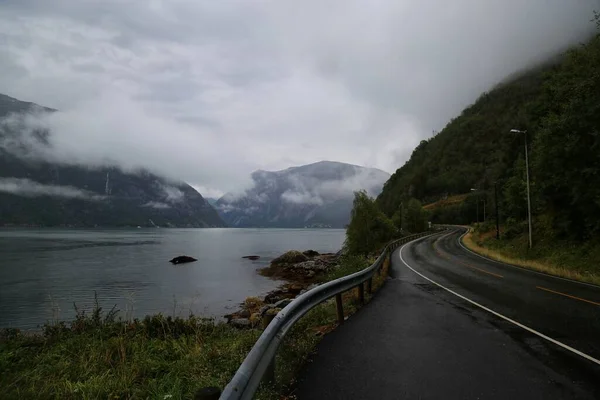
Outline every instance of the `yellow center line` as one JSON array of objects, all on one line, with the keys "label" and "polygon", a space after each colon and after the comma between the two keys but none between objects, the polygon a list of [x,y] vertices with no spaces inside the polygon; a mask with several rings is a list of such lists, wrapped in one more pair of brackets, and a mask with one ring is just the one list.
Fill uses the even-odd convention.
[{"label": "yellow center line", "polygon": [[470,268],[472,268],[481,272],[494,276],[498,278],[503,278],[503,276],[498,274],[493,273],[479,268],[473,266],[468,264],[462,263],[464,265]]},{"label": "yellow center line", "polygon": [[556,294],[584,302],[598,306],[600,306],[600,303],[585,299],[574,296],[560,292],[556,291],[546,288],[538,286],[536,286],[536,288],[542,290]]},{"label": "yellow center line", "polygon": [[[465,266],[490,275],[502,279],[503,277],[502,275],[496,274],[480,268],[472,266],[472,265],[465,263],[459,260],[454,260],[457,262]],[[442,253],[441,249],[440,251],[437,245],[437,241],[433,243],[434,251],[440,256],[450,261],[452,261],[448,255],[442,254]]]}]

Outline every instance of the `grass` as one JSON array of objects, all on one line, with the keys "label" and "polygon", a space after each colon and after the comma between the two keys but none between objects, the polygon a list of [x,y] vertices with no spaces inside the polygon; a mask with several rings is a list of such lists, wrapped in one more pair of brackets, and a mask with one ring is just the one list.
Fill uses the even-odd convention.
[{"label": "grass", "polygon": [[463,242],[469,249],[486,257],[502,262],[569,279],[600,285],[600,243],[593,241],[585,243],[577,243],[552,239],[539,234],[532,250],[528,248],[528,235],[523,232],[510,237],[502,237],[500,241],[495,239],[495,232],[481,227],[469,231],[463,238]]},{"label": "grass", "polygon": [[[0,398],[5,399],[148,399],[191,399],[197,389],[208,386],[224,388],[262,332],[258,329],[236,329],[226,324],[191,316],[187,318],[174,318],[161,315],[149,316],[141,320],[120,320],[115,309],[105,312],[97,305],[89,315],[78,309],[76,320],[68,324],[63,322],[46,325],[40,334],[25,334],[15,329],[0,330]],[[291,394],[294,386],[294,380],[303,364],[311,355],[324,334],[337,326],[335,300],[330,300],[316,307],[298,322],[285,337],[276,357],[276,381],[270,385],[262,385],[255,398],[262,399],[278,399]],[[346,256],[339,268],[321,279],[325,281],[361,270],[373,260]],[[360,308],[356,289],[343,294],[345,316],[352,314]],[[373,280],[374,291],[383,285],[389,264],[387,260],[383,273]],[[366,302],[372,297],[366,294]]]},{"label": "grass", "polygon": [[215,324],[211,321],[191,317],[186,319],[166,317],[159,315],[132,321],[116,321],[108,315],[102,316],[100,311],[94,311],[101,319],[80,315],[73,324],[46,325],[42,335],[24,335],[16,331],[5,331],[0,340],[0,398],[7,399],[53,398],[60,399],[127,399],[131,398],[174,399],[191,398],[198,388],[206,386],[223,386],[255,342],[260,332],[253,330],[237,330],[224,324]]},{"label": "grass", "polygon": [[440,208],[446,207],[462,203],[465,201],[469,194],[461,194],[459,195],[450,196],[445,199],[441,199],[433,203],[428,204],[423,206],[423,209],[431,211],[435,209]]}]

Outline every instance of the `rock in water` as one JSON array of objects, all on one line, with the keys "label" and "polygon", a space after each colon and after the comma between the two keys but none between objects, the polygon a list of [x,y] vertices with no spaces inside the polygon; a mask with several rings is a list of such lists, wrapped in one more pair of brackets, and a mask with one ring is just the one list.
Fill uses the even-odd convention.
[{"label": "rock in water", "polygon": [[279,257],[275,258],[271,263],[274,265],[283,264],[293,264],[303,262],[308,260],[308,257],[298,251],[293,250],[285,253]]},{"label": "rock in water", "polygon": [[173,264],[177,264],[186,263],[197,261],[198,260],[194,258],[189,256],[179,256],[174,258],[169,261],[170,262]]},{"label": "rock in water", "polygon": [[252,255],[248,256],[244,256],[242,257],[243,259],[256,260],[260,259],[260,256],[255,255]]},{"label": "rock in water", "polygon": [[303,252],[304,255],[310,258],[312,258],[321,254],[316,251],[311,249]]}]

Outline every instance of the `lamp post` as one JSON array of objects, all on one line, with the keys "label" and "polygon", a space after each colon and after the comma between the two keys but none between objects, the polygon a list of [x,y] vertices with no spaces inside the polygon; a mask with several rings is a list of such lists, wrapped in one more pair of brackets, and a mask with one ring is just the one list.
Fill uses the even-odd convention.
[{"label": "lamp post", "polygon": [[498,193],[497,185],[497,181],[495,181],[494,184],[494,193],[495,207],[496,227],[496,239],[499,240],[500,238],[499,217]]},{"label": "lamp post", "polygon": [[528,218],[529,238],[529,248],[532,249],[532,233],[531,210],[530,186],[528,155],[528,153],[527,130],[522,131],[517,129],[511,129],[509,133],[516,133],[524,135],[525,143],[525,151],[526,167],[527,189]]},{"label": "lamp post", "polygon": [[[470,190],[473,192],[478,192],[476,200],[477,214],[477,222],[479,222],[479,208],[480,194],[481,190],[479,189],[471,188]],[[483,222],[485,222],[486,218],[486,202],[485,197],[482,201],[483,205]],[[484,194],[485,196],[485,191]]]},{"label": "lamp post", "polygon": [[[476,223],[479,223],[479,199],[477,196],[476,201]],[[471,188],[471,192],[476,192],[477,190],[478,189]]]}]

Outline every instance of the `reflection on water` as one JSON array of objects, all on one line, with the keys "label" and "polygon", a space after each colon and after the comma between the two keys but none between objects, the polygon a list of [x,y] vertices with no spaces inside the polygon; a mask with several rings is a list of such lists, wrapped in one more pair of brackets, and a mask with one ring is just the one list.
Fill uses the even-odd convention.
[{"label": "reflection on water", "polygon": [[[222,316],[248,296],[262,294],[277,286],[277,282],[258,275],[256,269],[265,266],[269,260],[290,249],[314,249],[321,252],[334,252],[341,247],[344,237],[344,230],[208,229],[50,230],[0,229],[0,327],[34,328],[48,320],[72,318],[74,313],[73,303],[84,310],[92,307],[95,292],[102,307],[108,311],[115,303],[123,316],[141,316],[159,312],[185,316],[192,312],[197,315]],[[189,255],[197,258],[198,262],[174,266],[167,261],[178,255]],[[252,254],[262,256],[258,261],[242,260],[242,256]]]}]

